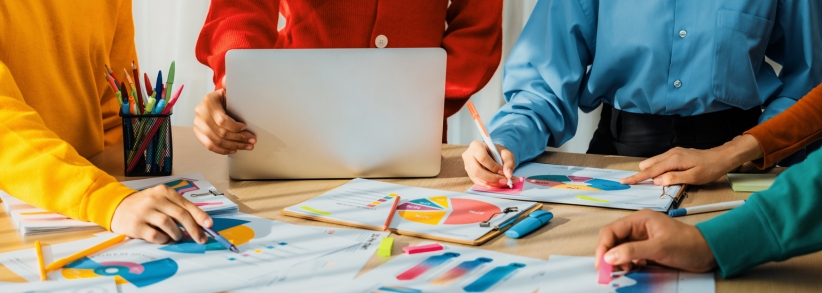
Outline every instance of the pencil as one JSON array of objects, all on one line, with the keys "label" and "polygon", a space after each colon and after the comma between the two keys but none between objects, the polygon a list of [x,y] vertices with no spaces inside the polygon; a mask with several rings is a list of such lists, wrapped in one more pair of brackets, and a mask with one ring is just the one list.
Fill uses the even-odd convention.
[{"label": "pencil", "polygon": [[385,222],[383,227],[383,231],[387,231],[392,221],[394,214],[396,211],[398,204],[400,201],[400,197],[401,196],[397,195],[391,209],[390,213],[387,218]]},{"label": "pencil", "polygon": [[143,105],[148,102],[147,97],[143,95],[143,92],[141,87],[140,80],[139,70],[136,66],[134,61],[132,61],[132,69],[134,81],[138,97],[142,100]]},{"label": "pencil", "polygon": [[119,235],[103,242],[71,255],[57,260],[45,267],[45,271],[47,272],[55,270],[62,268],[70,263],[96,253],[119,243],[126,239],[126,235]]},{"label": "pencil", "polygon": [[38,262],[40,274],[40,278],[42,282],[48,280],[46,273],[42,251],[41,244],[39,240],[35,240],[35,246]]}]

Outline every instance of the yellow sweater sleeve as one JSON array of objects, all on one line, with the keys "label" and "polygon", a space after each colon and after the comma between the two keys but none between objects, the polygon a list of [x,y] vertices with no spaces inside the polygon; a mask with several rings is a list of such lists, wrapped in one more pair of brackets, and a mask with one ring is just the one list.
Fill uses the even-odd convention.
[{"label": "yellow sweater sleeve", "polygon": [[[8,66],[0,59],[0,189],[35,206],[60,213],[75,219],[93,222],[109,230],[114,212],[124,198],[135,192],[92,164],[76,150],[73,145],[62,139],[44,123],[43,115],[27,104],[25,100],[64,98],[51,96],[24,97]],[[131,9],[131,1],[123,1],[118,8],[114,42],[109,52],[112,65],[121,68],[128,66],[136,57]],[[89,115],[103,115],[103,129],[85,131],[104,131],[106,147],[116,143],[121,136],[117,113],[117,103],[112,94],[108,92],[101,97],[86,96],[75,96],[70,98],[100,100],[102,113]],[[96,76],[84,76],[77,78],[95,81]],[[76,48],[83,48],[89,44],[78,43]],[[65,54],[65,52],[54,52],[54,54]],[[61,115],[58,113],[51,113],[47,115]]]}]

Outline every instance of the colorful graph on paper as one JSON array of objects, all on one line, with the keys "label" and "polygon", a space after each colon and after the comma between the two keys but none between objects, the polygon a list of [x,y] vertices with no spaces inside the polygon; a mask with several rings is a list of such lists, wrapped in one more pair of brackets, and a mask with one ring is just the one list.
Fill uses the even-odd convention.
[{"label": "colorful graph on paper", "polygon": [[[400,234],[407,233],[425,237],[472,243],[492,231],[492,227],[483,227],[478,224],[489,220],[492,226],[506,220],[517,216],[535,206],[536,203],[475,196],[453,192],[400,185],[365,179],[355,179],[339,187],[301,203],[284,209],[284,214],[341,224],[348,224],[365,228],[380,229],[391,212],[391,208],[396,198],[400,198],[398,205],[389,228]],[[501,213],[507,208],[516,208],[517,212]]]},{"label": "colorful graph on paper", "polygon": [[401,255],[367,273],[355,280],[357,284],[351,292],[388,292],[395,293],[418,292],[534,292],[539,287],[540,281],[545,275],[541,267],[546,263],[542,260],[522,257],[497,252],[446,245],[442,251],[413,255]]},{"label": "colorful graph on paper", "polygon": [[114,277],[115,281],[118,285],[127,284],[132,284],[139,288],[147,287],[159,283],[172,277],[177,273],[178,267],[177,263],[173,260],[169,258],[155,259],[154,257],[139,253],[128,253],[126,254],[103,254],[90,258],[86,257],[71,263],[61,270],[62,277],[69,279],[73,279],[107,277]]},{"label": "colorful graph on paper", "polygon": [[533,163],[524,163],[513,172],[517,178],[514,188],[488,188],[475,185],[467,192],[494,197],[582,205],[638,210],[644,208],[660,211],[664,211],[668,209],[681,186],[671,186],[665,191],[673,196],[661,196],[664,188],[645,182],[634,185],[626,185],[619,183],[620,179],[636,174],[636,172],[617,170],[592,168]]}]

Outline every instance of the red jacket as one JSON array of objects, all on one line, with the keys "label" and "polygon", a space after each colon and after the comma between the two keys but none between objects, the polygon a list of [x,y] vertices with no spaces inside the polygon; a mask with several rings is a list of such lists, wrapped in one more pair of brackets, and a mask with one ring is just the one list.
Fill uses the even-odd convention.
[{"label": "red jacket", "polygon": [[[447,62],[444,119],[458,111],[471,96],[485,86],[500,64],[502,40],[502,0],[452,0],[449,7],[448,0],[268,0],[212,0],[210,10],[196,45],[196,56],[199,61],[213,69],[216,88],[222,88],[221,80],[225,73],[224,55],[228,50],[242,48],[376,48],[378,36],[385,36],[387,47],[443,47],[447,53]],[[285,27],[277,33],[278,12],[286,18]],[[446,134],[444,129],[443,138],[444,143]]]}]

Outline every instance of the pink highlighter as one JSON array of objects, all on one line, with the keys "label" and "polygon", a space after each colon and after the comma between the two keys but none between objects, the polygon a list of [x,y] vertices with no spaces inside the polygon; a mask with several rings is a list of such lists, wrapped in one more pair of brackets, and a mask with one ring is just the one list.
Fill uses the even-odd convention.
[{"label": "pink highlighter", "polygon": [[613,265],[606,262],[605,262],[604,258],[604,254],[603,254],[600,259],[598,273],[598,279],[597,283],[600,284],[604,284],[606,285],[610,283],[611,279],[611,275],[613,271]]}]

